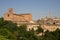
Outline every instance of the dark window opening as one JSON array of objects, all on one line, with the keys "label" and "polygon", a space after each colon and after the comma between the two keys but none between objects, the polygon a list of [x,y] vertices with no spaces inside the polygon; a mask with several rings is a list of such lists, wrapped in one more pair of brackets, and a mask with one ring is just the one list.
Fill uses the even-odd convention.
[{"label": "dark window opening", "polygon": [[9,18],[9,13],[8,16]]},{"label": "dark window opening", "polygon": [[55,25],[55,21],[53,24]]}]

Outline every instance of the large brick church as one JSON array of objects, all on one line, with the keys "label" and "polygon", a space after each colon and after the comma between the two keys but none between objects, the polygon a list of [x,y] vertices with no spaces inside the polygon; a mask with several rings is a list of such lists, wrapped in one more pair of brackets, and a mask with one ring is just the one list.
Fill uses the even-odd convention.
[{"label": "large brick church", "polygon": [[18,24],[22,23],[26,22],[24,23],[32,21],[32,15],[30,13],[22,14],[16,14],[14,13],[12,8],[11,8],[7,11],[9,12],[4,13],[4,20],[11,21],[12,21]]}]

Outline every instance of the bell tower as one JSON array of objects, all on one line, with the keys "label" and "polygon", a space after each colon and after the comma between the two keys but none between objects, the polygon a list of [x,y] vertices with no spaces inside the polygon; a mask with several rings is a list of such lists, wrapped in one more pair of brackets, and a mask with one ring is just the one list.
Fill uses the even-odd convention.
[{"label": "bell tower", "polygon": [[9,14],[13,14],[13,9],[11,8],[9,8],[8,12]]},{"label": "bell tower", "polygon": [[49,9],[48,14],[48,18],[51,18],[51,11]]}]

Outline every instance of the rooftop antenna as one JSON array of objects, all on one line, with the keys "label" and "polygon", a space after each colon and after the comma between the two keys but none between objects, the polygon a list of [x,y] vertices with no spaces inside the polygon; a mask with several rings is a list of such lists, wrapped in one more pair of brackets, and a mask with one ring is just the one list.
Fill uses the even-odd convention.
[{"label": "rooftop antenna", "polygon": [[48,18],[51,18],[51,12],[49,8],[48,14]]}]

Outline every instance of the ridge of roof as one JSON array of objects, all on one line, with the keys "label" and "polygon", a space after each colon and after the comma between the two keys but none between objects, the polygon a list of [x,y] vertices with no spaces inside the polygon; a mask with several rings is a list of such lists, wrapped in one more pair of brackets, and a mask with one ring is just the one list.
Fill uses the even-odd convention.
[{"label": "ridge of roof", "polygon": [[18,14],[16,14],[12,13],[15,15],[32,15],[30,13]]}]

